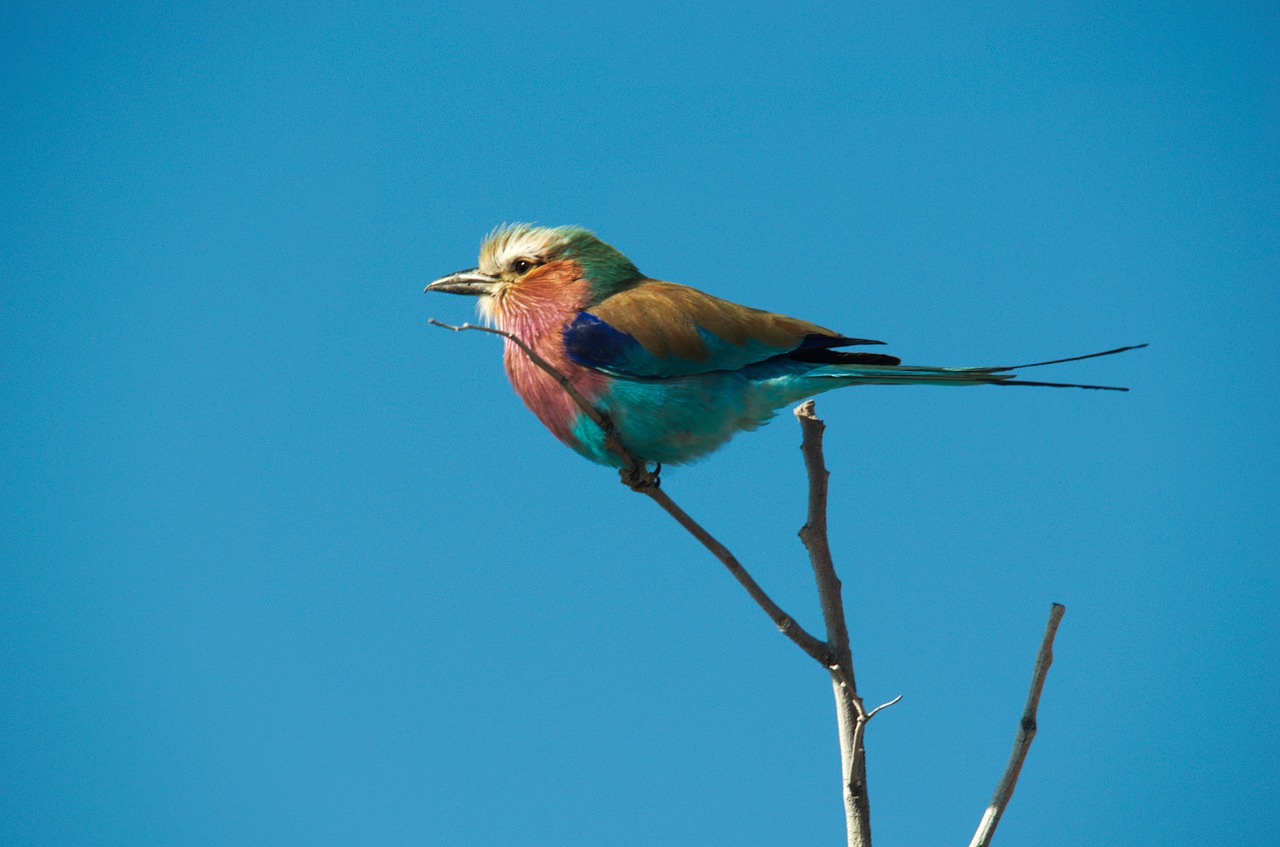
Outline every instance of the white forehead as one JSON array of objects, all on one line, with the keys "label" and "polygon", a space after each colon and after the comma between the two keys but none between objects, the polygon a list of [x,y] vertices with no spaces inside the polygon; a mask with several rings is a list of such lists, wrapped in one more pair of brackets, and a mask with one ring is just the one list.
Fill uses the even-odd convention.
[{"label": "white forehead", "polygon": [[498,274],[515,259],[521,257],[544,258],[565,240],[565,234],[559,228],[534,227],[523,223],[497,228],[482,243],[478,266],[483,273]]}]

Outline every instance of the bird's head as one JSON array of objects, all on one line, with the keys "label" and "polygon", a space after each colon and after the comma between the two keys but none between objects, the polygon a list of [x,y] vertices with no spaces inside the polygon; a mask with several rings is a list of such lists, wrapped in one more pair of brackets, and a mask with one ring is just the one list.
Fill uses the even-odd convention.
[{"label": "bird's head", "polygon": [[424,290],[478,296],[480,313],[499,322],[509,305],[524,300],[542,301],[559,296],[577,301],[565,304],[577,309],[585,308],[638,282],[644,277],[627,257],[586,230],[578,227],[539,227],[526,224],[513,224],[496,229],[482,242],[478,267],[457,272],[433,281]]}]

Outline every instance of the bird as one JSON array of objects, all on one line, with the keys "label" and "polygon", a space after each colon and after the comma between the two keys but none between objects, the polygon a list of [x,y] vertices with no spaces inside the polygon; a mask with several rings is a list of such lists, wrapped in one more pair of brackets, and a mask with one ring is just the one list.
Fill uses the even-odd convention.
[{"label": "bird", "polygon": [[[842,348],[881,345],[881,341],[847,336],[811,322],[734,303],[688,286],[647,277],[621,252],[582,227],[511,224],[498,227],[482,240],[478,266],[446,275],[428,284],[424,290],[477,297],[480,316],[506,336],[503,355],[505,371],[521,400],[558,440],[591,461],[625,470],[635,461],[661,466],[686,464],[707,456],[739,432],[753,430],[770,420],[781,408],[837,387],[869,384],[1043,386],[1126,391],[1122,387],[1018,380],[1014,370],[1119,353],[1147,345],[1133,345],[1103,352],[1017,366],[979,367],[904,366],[895,355]],[[524,344],[553,371],[537,364],[520,344]],[[580,395],[576,398],[562,385],[562,378]],[[582,400],[599,414],[589,414]]]}]

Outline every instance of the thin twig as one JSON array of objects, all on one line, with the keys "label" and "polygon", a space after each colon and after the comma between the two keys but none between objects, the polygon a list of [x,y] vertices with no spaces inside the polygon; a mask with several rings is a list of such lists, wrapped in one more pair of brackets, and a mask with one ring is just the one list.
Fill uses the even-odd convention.
[{"label": "thin twig", "polygon": [[[521,349],[533,364],[548,374],[566,391],[587,417],[604,432],[606,446],[627,463],[623,479],[629,474],[638,484],[641,478],[647,477],[645,464],[633,455],[621,444],[616,427],[608,416],[593,406],[577,389],[567,377],[542,357],[525,342],[513,333],[500,329],[467,323],[456,325],[447,324],[430,317],[427,323],[457,332],[471,330],[485,332],[503,337]],[[657,485],[656,472],[648,482]]]},{"label": "thin twig", "polygon": [[898,695],[898,696],[887,702],[876,707],[867,713],[867,720],[869,720],[882,710],[895,705],[903,699],[903,695]]},{"label": "thin twig", "polygon": [[722,563],[770,618],[778,629],[806,653],[825,666],[831,665],[833,660],[829,646],[808,632],[792,617],[783,611],[755,581],[728,549],[685,512],[661,489],[657,471],[649,473],[644,462],[633,455],[621,444],[616,427],[609,416],[592,405],[576,388],[568,378],[538,354],[518,336],[504,330],[466,323],[459,325],[446,324],[432,318],[427,321],[433,325],[454,331],[475,330],[502,336],[521,349],[534,365],[542,369],[564,389],[584,413],[605,433],[607,446],[628,465],[621,472],[623,482],[636,491],[650,497],[692,535]]},{"label": "thin twig", "polygon": [[730,572],[771,619],[780,631],[795,643],[807,654],[824,666],[830,664],[832,657],[829,645],[809,633],[793,618],[782,610],[755,581],[731,552],[685,512],[659,487],[640,488],[640,492],[651,498],[726,566]]},{"label": "thin twig", "polygon": [[969,847],[987,847],[990,843],[1000,819],[1012,796],[1024,761],[1037,730],[1036,718],[1039,701],[1046,677],[1053,658],[1052,648],[1057,629],[1065,611],[1065,607],[1054,602],[1051,606],[1048,623],[1036,657],[1028,696],[1015,738],[1013,749],[1008,763]]},{"label": "thin twig", "polygon": [[485,332],[503,337],[519,347],[532,362],[551,376],[563,388],[590,419],[607,432],[613,429],[612,425],[603,414],[594,408],[590,403],[576,388],[569,379],[543,358],[521,339],[513,333],[501,329],[468,323],[457,325],[451,325],[429,318],[427,323],[457,332],[471,330]]}]

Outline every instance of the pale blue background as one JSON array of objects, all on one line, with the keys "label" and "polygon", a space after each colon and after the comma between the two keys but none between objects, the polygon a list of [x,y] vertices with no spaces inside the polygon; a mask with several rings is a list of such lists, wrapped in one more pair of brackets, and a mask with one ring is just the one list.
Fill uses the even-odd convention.
[{"label": "pale blue background", "polygon": [[[1034,748],[997,844],[1277,844],[1277,283],[1280,279],[1280,17],[1273,3],[1010,4],[993,7],[820,4],[315,4],[176,9],[170,4],[6,4],[0,14],[0,486],[0,843],[19,845],[750,845],[843,843],[831,698],[826,675],[779,635],[720,567],[652,506],[556,443],[517,402],[500,370],[498,340],[429,328],[426,318],[468,319],[469,301],[419,293],[429,278],[474,264],[480,236],[503,220],[591,226],[652,274],[887,342],[917,364],[998,364],[1150,341],[1151,349],[1037,375],[1133,385],[1130,395],[1042,390],[862,388],[826,396],[834,545],[847,589],[859,676],[868,700],[905,699],[873,722],[868,740],[876,840],[885,845],[967,843],[1006,759],[1050,601],[1068,605]],[[697,466],[667,474],[668,490],[735,549],[782,605],[816,629],[820,622],[797,530],[804,510],[797,428],[788,415]]]}]

